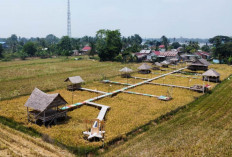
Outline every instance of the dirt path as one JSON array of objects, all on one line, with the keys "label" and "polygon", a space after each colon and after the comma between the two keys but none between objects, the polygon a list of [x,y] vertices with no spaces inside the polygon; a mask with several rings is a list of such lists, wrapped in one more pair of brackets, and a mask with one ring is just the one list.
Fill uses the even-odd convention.
[{"label": "dirt path", "polygon": [[0,125],[0,157],[3,156],[28,156],[51,157],[65,157],[74,156],[66,150],[62,150],[62,149],[56,146],[47,143],[38,138],[34,138],[17,131],[14,130],[2,125]]}]

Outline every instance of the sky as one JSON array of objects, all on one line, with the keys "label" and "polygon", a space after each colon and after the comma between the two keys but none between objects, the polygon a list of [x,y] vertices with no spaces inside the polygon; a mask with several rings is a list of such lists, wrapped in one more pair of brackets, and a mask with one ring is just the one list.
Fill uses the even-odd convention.
[{"label": "sky", "polygon": [[[123,37],[138,34],[144,38],[159,38],[163,35],[172,38],[176,37],[199,38],[209,38],[218,35],[223,35],[232,36],[232,0],[71,0],[71,11],[72,37],[94,36],[99,29],[108,29],[112,30],[119,29]],[[23,37],[45,37],[49,34],[53,34],[59,37],[67,35],[67,0],[0,0],[0,11],[1,15],[0,20],[0,37],[8,37],[12,34]]]}]

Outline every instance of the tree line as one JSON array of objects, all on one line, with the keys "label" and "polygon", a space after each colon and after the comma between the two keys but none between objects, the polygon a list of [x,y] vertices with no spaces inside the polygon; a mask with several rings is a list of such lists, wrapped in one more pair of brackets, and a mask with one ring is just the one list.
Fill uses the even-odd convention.
[{"label": "tree line", "polygon": [[138,52],[143,49],[160,50],[160,45],[163,45],[163,49],[168,50],[180,48],[180,51],[187,53],[195,53],[200,49],[207,52],[213,52],[214,58],[218,58],[221,62],[228,63],[232,63],[232,38],[225,36],[217,36],[207,40],[214,46],[210,46],[206,43],[202,48],[197,41],[188,41],[187,43],[181,44],[173,39],[171,44],[169,37],[163,36],[159,39],[147,40],[145,41],[137,34],[127,37],[122,36],[119,30],[108,30],[102,29],[97,32],[95,37],[85,36],[81,38],[71,38],[66,36],[59,38],[52,34],[48,35],[44,38],[31,38],[29,39],[18,37],[15,35],[3,40],[6,42],[7,47],[3,48],[3,47],[0,43],[0,58],[7,60],[13,57],[19,57],[22,59],[29,57],[36,57],[47,58],[53,56],[69,56],[73,54],[73,50],[81,50],[84,46],[88,45],[92,48],[87,55],[92,56],[97,55],[101,61],[110,61],[131,62],[138,61],[134,53]]}]

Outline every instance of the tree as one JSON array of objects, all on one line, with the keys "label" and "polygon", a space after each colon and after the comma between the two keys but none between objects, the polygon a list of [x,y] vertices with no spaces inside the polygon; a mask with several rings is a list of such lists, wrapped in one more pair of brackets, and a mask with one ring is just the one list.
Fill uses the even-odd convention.
[{"label": "tree", "polygon": [[164,45],[166,50],[168,49],[169,41],[167,37],[166,36],[162,36],[161,39],[162,44]]},{"label": "tree", "polygon": [[3,55],[3,47],[1,43],[0,45],[0,58],[4,57],[3,56],[2,53]]},{"label": "tree", "polygon": [[58,48],[61,53],[61,55],[68,56],[72,55],[71,54],[72,47],[71,40],[68,36],[65,36],[61,38],[61,40],[58,45]]},{"label": "tree", "polygon": [[228,42],[224,44],[223,44],[218,47],[218,50],[220,52],[218,52],[221,63],[223,61],[228,63],[230,62],[230,58],[232,55],[232,42]]},{"label": "tree", "polygon": [[173,42],[172,45],[174,49],[176,49],[180,47],[181,45],[180,46],[179,42]]},{"label": "tree", "polygon": [[214,46],[213,53],[214,51],[214,57],[217,57],[219,60],[221,64],[223,60],[227,60],[227,57],[231,57],[230,56],[232,53],[232,48],[231,50],[232,42],[232,38],[231,38],[227,36],[216,36],[214,37],[209,39],[209,42],[213,44]]},{"label": "tree", "polygon": [[71,38],[71,43],[73,51],[75,48],[75,50],[79,50],[80,48],[80,39]]},{"label": "tree", "polygon": [[142,43],[142,39],[138,34],[134,34],[136,35],[132,36],[134,40],[134,42],[133,40],[134,44],[139,45]]},{"label": "tree", "polygon": [[121,35],[119,31],[120,30],[112,30],[114,31],[108,30],[99,30],[96,35],[97,40],[96,44],[96,48],[101,61],[113,61],[116,56],[120,53],[122,48]]},{"label": "tree", "polygon": [[55,44],[57,44],[59,42],[59,38],[58,38],[54,35],[52,34],[50,34],[46,36],[45,40],[49,46]]},{"label": "tree", "polygon": [[89,56],[94,56],[96,53],[96,47],[94,41],[90,41],[90,45],[91,49],[89,53]]},{"label": "tree", "polygon": [[8,37],[6,41],[7,45],[9,45],[11,52],[13,52],[13,53],[17,51],[18,39],[18,37],[14,34],[10,36],[12,37],[9,38]]},{"label": "tree", "polygon": [[203,50],[201,51],[209,52],[210,51],[210,47],[206,44],[207,45],[203,45],[201,49]]},{"label": "tree", "polygon": [[35,44],[33,42],[30,42],[26,43],[23,47],[23,53],[24,51],[27,55],[28,53],[28,56],[34,56],[37,50]]},{"label": "tree", "polygon": [[21,50],[18,54],[18,57],[22,59],[23,60],[27,59],[25,58],[29,56],[28,55],[26,52],[22,51]]}]

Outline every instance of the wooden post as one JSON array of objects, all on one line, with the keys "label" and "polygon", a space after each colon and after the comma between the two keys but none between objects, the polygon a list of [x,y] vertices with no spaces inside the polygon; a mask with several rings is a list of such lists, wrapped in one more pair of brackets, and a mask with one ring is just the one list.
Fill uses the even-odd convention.
[{"label": "wooden post", "polygon": [[44,119],[43,123],[45,126],[45,109],[44,112]]},{"label": "wooden post", "polygon": [[28,121],[29,123],[29,118],[28,107],[27,108],[27,115]]},{"label": "wooden post", "polygon": [[72,85],[72,105],[73,103],[73,97],[74,87],[72,83]]},{"label": "wooden post", "polygon": [[128,85],[128,75],[127,77],[128,74],[126,72],[127,83]]}]

